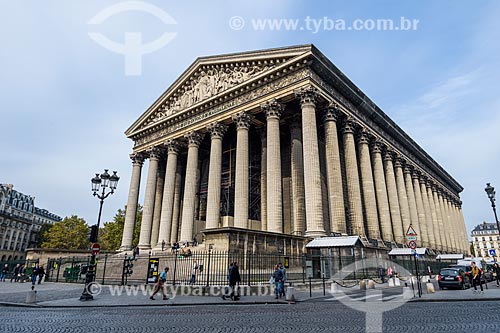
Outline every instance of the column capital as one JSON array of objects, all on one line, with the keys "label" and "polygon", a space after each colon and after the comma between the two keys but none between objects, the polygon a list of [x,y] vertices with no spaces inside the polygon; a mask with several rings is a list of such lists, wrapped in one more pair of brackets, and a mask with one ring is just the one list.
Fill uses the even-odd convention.
[{"label": "column capital", "polygon": [[296,98],[299,99],[301,106],[303,106],[306,104],[310,104],[315,105],[317,98],[319,95],[317,89],[309,85],[301,88],[298,90],[294,91]]},{"label": "column capital", "polygon": [[404,174],[409,174],[411,176],[413,174],[414,166],[407,162],[404,166],[403,169]]},{"label": "column capital", "polygon": [[188,145],[189,147],[193,146],[195,147],[199,147],[200,143],[201,143],[202,137],[199,133],[194,131],[191,131],[187,133],[183,136],[188,140]]},{"label": "column capital", "polygon": [[405,160],[400,156],[402,155],[396,154],[395,158],[394,167],[397,168],[402,168],[405,162]]},{"label": "column capital", "polygon": [[178,154],[180,147],[180,143],[175,139],[167,139],[169,140],[165,141],[164,145],[167,149],[168,154]]},{"label": "column capital", "polygon": [[215,139],[222,139],[226,132],[228,127],[225,125],[221,123],[217,122],[210,123],[212,124],[207,125],[207,129],[210,134],[212,140]]},{"label": "column capital", "polygon": [[232,116],[233,121],[236,125],[237,130],[242,129],[246,129],[247,131],[250,127],[250,124],[253,118],[254,117],[250,114],[242,111],[237,113]]},{"label": "column capital", "polygon": [[421,176],[419,179],[419,183],[422,185],[426,185],[426,184],[428,180],[428,178],[426,176],[422,175]]},{"label": "column capital", "polygon": [[414,180],[416,180],[414,179],[419,180],[422,174],[422,172],[415,167],[414,168],[412,174],[412,179]]},{"label": "column capital", "polygon": [[328,106],[324,111],[323,117],[323,121],[326,122],[330,121],[337,122],[339,118],[340,114],[340,106],[338,103],[334,102],[330,102]]},{"label": "column capital", "polygon": [[356,121],[353,117],[349,116],[347,116],[344,120],[343,125],[343,129],[342,127],[343,134],[353,134],[355,131],[358,125]]},{"label": "column capital", "polygon": [[389,148],[386,148],[383,152],[383,159],[386,161],[394,161],[394,154],[395,154],[393,150]]},{"label": "column capital", "polygon": [[280,120],[279,119],[284,109],[284,105],[280,103],[275,99],[273,99],[269,101],[262,104],[261,103],[261,108],[263,112],[265,112],[267,120],[268,119],[272,118]]},{"label": "column capital", "polygon": [[372,134],[365,128],[363,128],[359,131],[358,136],[358,143],[361,144],[370,144],[372,136]]},{"label": "column capital", "polygon": [[145,158],[144,154],[141,152],[139,153],[132,153],[129,155],[134,165],[135,164],[140,165],[142,166],[144,162]]},{"label": "column capital", "polygon": [[375,139],[372,143],[371,149],[372,147],[372,153],[377,154],[382,154],[384,150],[386,147],[384,143],[380,140],[379,139]]},{"label": "column capital", "polygon": [[155,159],[160,159],[163,151],[160,147],[156,147],[156,146],[149,149],[148,148],[148,153],[150,160]]}]

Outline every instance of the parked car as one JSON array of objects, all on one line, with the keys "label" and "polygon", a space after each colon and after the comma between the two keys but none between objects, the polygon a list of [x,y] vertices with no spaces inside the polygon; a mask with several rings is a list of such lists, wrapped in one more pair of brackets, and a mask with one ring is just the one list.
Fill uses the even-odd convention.
[{"label": "parked car", "polygon": [[450,267],[446,268],[442,268],[439,273],[437,277],[439,286],[440,289],[447,288],[454,288],[465,289],[471,287],[471,280],[470,278],[463,269],[454,267]]},{"label": "parked car", "polygon": [[[453,268],[455,268],[462,269],[465,273],[471,282],[472,284],[472,273],[471,275],[472,268],[469,264],[468,266],[462,265],[451,265],[448,267]],[[481,284],[486,284],[488,281],[487,276],[490,274],[484,274],[486,273],[482,270],[484,269],[479,268],[481,272]]]}]

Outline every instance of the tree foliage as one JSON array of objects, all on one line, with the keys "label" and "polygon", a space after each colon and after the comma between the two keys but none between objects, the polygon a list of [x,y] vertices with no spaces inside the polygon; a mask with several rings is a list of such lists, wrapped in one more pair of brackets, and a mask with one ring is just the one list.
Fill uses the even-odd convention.
[{"label": "tree foliage", "polygon": [[[99,239],[103,250],[118,250],[121,245],[122,238],[125,220],[126,207],[123,209],[119,209],[116,214],[112,221],[105,223],[103,228],[99,232]],[[134,230],[133,246],[135,247],[138,243],[140,230],[140,226],[142,218],[142,206],[138,205],[136,219],[136,224]]]},{"label": "tree foliage", "polygon": [[42,248],[75,249],[89,249],[88,231],[89,229],[84,219],[80,218],[75,215],[69,217],[65,217],[62,221],[54,223],[48,230],[44,232],[42,236],[45,240],[41,245]]}]

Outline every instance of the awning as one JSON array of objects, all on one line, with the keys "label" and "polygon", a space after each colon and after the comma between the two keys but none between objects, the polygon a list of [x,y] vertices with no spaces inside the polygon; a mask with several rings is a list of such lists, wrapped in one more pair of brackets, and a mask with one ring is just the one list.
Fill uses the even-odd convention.
[{"label": "awning", "polygon": [[459,260],[464,258],[464,255],[462,254],[440,254],[436,256],[437,261],[438,260]]},{"label": "awning", "polygon": [[[408,248],[394,248],[387,254],[390,256],[399,256],[412,255],[412,249]],[[418,253],[420,255],[424,255],[428,253],[428,252],[427,248],[416,248],[416,253]]]},{"label": "awning", "polygon": [[317,238],[313,240],[306,245],[306,248],[321,248],[344,247],[352,247],[357,244],[359,240],[359,236],[342,236],[338,237],[325,237]]}]

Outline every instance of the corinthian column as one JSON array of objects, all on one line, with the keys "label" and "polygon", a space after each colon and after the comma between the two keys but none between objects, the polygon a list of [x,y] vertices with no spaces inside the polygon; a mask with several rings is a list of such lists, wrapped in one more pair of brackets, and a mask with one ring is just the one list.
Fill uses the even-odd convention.
[{"label": "corinthian column", "polygon": [[280,149],[280,135],[279,120],[284,107],[274,99],[260,106],[266,114],[267,124],[267,183],[267,203],[268,231],[272,232],[283,233],[282,198],[281,156]]},{"label": "corinthian column", "polygon": [[428,199],[429,198],[425,195],[427,191],[426,184],[426,179],[423,177],[419,179],[420,187],[420,191],[422,195],[422,199],[424,207],[425,217],[425,229],[427,236],[427,241],[431,238],[428,233],[432,233],[432,213],[431,204]]},{"label": "corinthian column", "polygon": [[344,197],[342,181],[341,164],[339,145],[339,140],[337,130],[337,123],[339,115],[338,105],[332,103],[327,109],[324,115],[325,137],[325,150],[328,192],[329,200],[330,230],[345,234],[347,231],[345,215]]},{"label": "corinthian column", "polygon": [[181,229],[181,233],[180,240],[183,242],[191,242],[193,238],[194,217],[196,200],[197,173],[198,163],[198,152],[202,137],[197,132],[191,131],[185,134],[185,137],[188,141],[188,154],[186,167],[186,171],[183,203]]},{"label": "corinthian column", "polygon": [[145,195],[144,200],[144,204],[139,241],[138,247],[142,250],[147,250],[151,249],[151,240],[152,224],[155,200],[156,183],[157,179],[158,163],[160,154],[160,150],[155,147],[150,149],[149,154],[149,159],[150,159],[147,178]]},{"label": "corinthian column", "polygon": [[451,214],[451,209],[450,200],[447,196],[444,199],[445,206],[445,210],[448,218],[448,228],[449,232],[450,246],[452,251],[455,252],[457,251],[456,240],[455,234],[456,232],[456,226],[454,222],[453,217]]},{"label": "corinthian column", "polygon": [[420,237],[421,243],[423,247],[429,247],[429,239],[427,236],[427,226],[425,216],[425,208],[424,201],[422,197],[422,192],[420,191],[419,174],[417,171],[414,171],[411,176],[413,183],[413,191],[415,195],[415,202],[417,206],[418,221],[418,225],[420,230]]},{"label": "corinthian column", "polygon": [[305,225],[305,215],[304,170],[303,156],[302,139],[300,122],[300,119],[296,119],[290,124],[291,136],[291,172],[292,194],[292,208],[293,230],[293,234],[296,235],[303,236],[306,228]]},{"label": "corinthian column", "polygon": [[429,242],[428,231],[427,216],[424,202],[427,198],[427,194],[422,192],[419,181],[419,174],[416,170],[411,176],[412,180],[416,207],[417,209],[417,217],[419,224],[420,229],[419,236],[421,243],[425,248],[430,246]]},{"label": "corinthian column", "polygon": [[249,149],[248,132],[250,127],[250,123],[252,119],[251,115],[244,112],[240,112],[232,116],[233,121],[236,123],[237,133],[236,163],[235,176],[235,189],[234,226],[240,228],[248,229],[248,212],[249,190]]},{"label": "corinthian column", "polygon": [[425,185],[426,185],[426,192],[422,189],[422,198],[426,197],[428,201],[431,213],[431,217],[430,221],[427,217],[426,221],[428,221],[427,228],[427,233],[430,245],[430,247],[437,250],[441,248],[440,244],[439,233],[439,224],[437,216],[434,202],[432,192],[432,186],[430,181],[427,181]]},{"label": "corinthian column", "polygon": [[438,218],[439,228],[439,232],[441,244],[441,249],[442,251],[446,251],[448,250],[446,237],[445,234],[445,228],[444,217],[442,211],[439,191],[436,186],[435,188],[433,188],[434,203],[436,207],[436,210]]},{"label": "corinthian column", "polygon": [[343,129],[345,161],[349,212],[349,220],[352,230],[352,235],[358,235],[365,236],[365,230],[363,220],[363,214],[361,198],[359,174],[358,169],[354,136],[355,122],[350,116],[345,120]]},{"label": "corinthian column", "polygon": [[160,163],[157,175],[156,189],[155,198],[151,235],[151,247],[153,248],[157,245],[159,236],[160,220],[162,207],[161,203],[162,203],[163,192],[165,179],[165,170],[163,167],[162,163]]},{"label": "corinthian column", "polygon": [[387,189],[390,208],[392,225],[393,235],[394,241],[400,244],[403,244],[405,239],[403,233],[399,200],[393,163],[394,153],[391,151],[387,150],[384,155],[385,169],[385,173],[387,185]]},{"label": "corinthian column", "polygon": [[450,234],[449,230],[450,226],[444,198],[444,192],[442,189],[438,194],[440,203],[441,215],[442,213],[443,221],[444,234],[446,241],[446,249],[449,253],[450,252],[452,251],[452,247]]},{"label": "corinthian column", "polygon": [[302,127],[303,149],[303,160],[308,162],[304,164],[304,182],[306,210],[306,231],[305,235],[311,237],[326,236],[323,220],[323,210],[321,178],[317,129],[315,104],[317,96],[317,91],[311,87],[306,87],[294,93],[300,101],[302,112]]},{"label": "corinthian column", "polygon": [[410,220],[413,227],[419,237],[420,245],[424,244],[424,240],[422,236],[421,228],[418,217],[416,197],[415,193],[420,191],[420,188],[418,187],[414,189],[411,176],[413,168],[406,164],[403,171],[405,181],[405,185],[407,193],[408,200],[410,211]]},{"label": "corinthian column", "polygon": [[182,167],[178,162],[175,178],[174,195],[173,204],[172,223],[172,227],[170,237],[170,243],[172,244],[178,241],[179,227],[179,218],[181,207],[181,202],[182,180]]},{"label": "corinthian column", "polygon": [[136,153],[129,155],[133,162],[132,164],[133,166],[128,198],[126,209],[125,219],[121,246],[119,251],[127,251],[132,249],[133,236],[136,219],[137,207],[139,194],[141,173],[144,157],[142,154]]},{"label": "corinthian column", "polygon": [[165,144],[168,150],[167,161],[165,171],[165,179],[166,179],[164,188],[161,213],[160,226],[157,248],[161,248],[161,245],[164,241],[168,246],[171,240],[172,220],[174,198],[175,182],[177,168],[177,164],[179,148],[179,143],[175,140],[168,140]]},{"label": "corinthian column", "polygon": [[362,190],[366,214],[367,223],[368,237],[372,239],[380,239],[380,231],[378,222],[377,205],[374,185],[372,168],[369,145],[370,140],[369,135],[366,131],[363,130],[360,135],[358,140],[359,148],[359,153],[361,176]]},{"label": "corinthian column", "polygon": [[261,185],[261,231],[268,231],[267,214],[267,136],[265,127],[259,129],[259,133],[261,137]]},{"label": "corinthian column", "polygon": [[396,182],[400,207],[402,224],[403,236],[402,234],[404,240],[404,235],[409,226],[411,222],[410,217],[410,213],[408,199],[406,192],[405,183],[403,174],[402,163],[402,158],[397,158],[394,165],[395,169]]},{"label": "corinthian column", "polygon": [[373,166],[373,170],[378,210],[380,221],[382,240],[389,242],[394,242],[391,223],[391,215],[387,191],[387,186],[384,174],[384,170],[382,156],[383,145],[380,141],[376,141],[372,146]]},{"label": "corinthian column", "polygon": [[223,124],[215,122],[206,127],[211,137],[211,142],[209,172],[208,185],[207,204],[206,225],[206,229],[218,228],[220,220],[220,205],[221,183],[222,144],[222,140],[224,135],[227,130],[227,126]]}]

